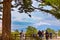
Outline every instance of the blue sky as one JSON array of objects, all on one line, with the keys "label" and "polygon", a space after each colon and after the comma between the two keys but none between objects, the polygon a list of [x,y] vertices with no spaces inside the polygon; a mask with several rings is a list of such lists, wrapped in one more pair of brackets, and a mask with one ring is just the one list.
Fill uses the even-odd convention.
[{"label": "blue sky", "polygon": [[[12,30],[18,29],[19,31],[24,30],[25,31],[28,26],[32,26],[36,28],[38,29],[36,30],[45,30],[46,28],[50,28],[56,30],[60,30],[60,20],[58,20],[53,16],[52,15],[45,12],[39,11],[40,10],[36,10],[30,14],[32,15],[31,19],[27,14],[23,13],[16,12],[18,11],[17,8],[13,8],[16,10],[11,12],[12,16],[12,23],[11,27],[12,25]],[[38,6],[39,2],[38,4],[35,0],[32,5],[36,7],[38,7]],[[49,6],[45,6],[44,9],[49,9],[47,10],[53,9]],[[14,3],[13,2],[13,4],[14,4]]]},{"label": "blue sky", "polygon": [[58,20],[53,16],[50,14],[49,14],[42,12],[36,11],[31,13],[32,17],[30,18],[27,14],[23,13],[21,14],[17,12],[13,13],[15,12],[12,12],[12,30],[18,29],[19,30],[23,30],[21,29],[26,30],[27,26],[32,26],[38,29],[39,30],[45,30],[47,28],[51,28],[55,30],[59,30],[60,28],[60,20]]},{"label": "blue sky", "polygon": [[[26,31],[26,29],[28,26],[32,26],[36,28],[38,29],[36,30],[45,30],[46,28],[50,28],[56,30],[60,30],[60,20],[57,20],[55,17],[48,13],[37,10],[36,10],[30,14],[32,15],[31,19],[27,14],[23,13],[16,12],[18,11],[17,8],[12,8],[16,11],[12,11],[11,14],[11,19],[12,23],[11,21],[11,27],[12,31],[13,31],[17,29],[20,31],[22,30]],[[38,4],[35,0],[32,5],[36,7],[38,7],[38,6],[39,2]],[[53,9],[49,6],[45,6],[44,9],[49,9],[47,10]],[[14,4],[14,2],[11,3]],[[1,11],[0,13],[1,15]],[[1,22],[0,21],[0,23],[1,23]]]}]

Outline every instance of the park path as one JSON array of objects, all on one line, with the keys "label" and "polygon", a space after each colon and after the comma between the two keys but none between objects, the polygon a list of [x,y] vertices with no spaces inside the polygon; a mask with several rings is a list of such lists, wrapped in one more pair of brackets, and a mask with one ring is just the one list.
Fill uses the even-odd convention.
[{"label": "park path", "polygon": [[[59,38],[48,39],[51,40],[60,40],[60,36]],[[28,37],[27,38],[26,40],[30,40],[32,39]],[[36,40],[37,39],[33,39],[32,40]],[[47,39],[43,39],[41,40],[45,40]]]},{"label": "park path", "polygon": [[[58,38],[48,39],[51,40],[60,40],[60,37],[56,37]],[[46,39],[45,38],[45,40],[46,40]]]},{"label": "park path", "polygon": [[51,40],[60,40],[59,38],[55,39],[48,39]]},{"label": "park path", "polygon": [[[60,40],[60,38],[54,38],[52,39],[48,39],[51,40]],[[26,39],[29,40],[31,39]],[[42,39],[45,40],[47,39]],[[34,38],[33,40],[35,40]]]}]

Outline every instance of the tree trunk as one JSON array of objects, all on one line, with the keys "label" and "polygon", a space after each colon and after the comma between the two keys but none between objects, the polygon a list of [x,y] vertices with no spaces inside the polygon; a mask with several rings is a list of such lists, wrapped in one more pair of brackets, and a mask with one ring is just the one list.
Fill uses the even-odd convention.
[{"label": "tree trunk", "polygon": [[3,12],[2,25],[2,40],[11,40],[11,0],[4,0],[3,3]]}]

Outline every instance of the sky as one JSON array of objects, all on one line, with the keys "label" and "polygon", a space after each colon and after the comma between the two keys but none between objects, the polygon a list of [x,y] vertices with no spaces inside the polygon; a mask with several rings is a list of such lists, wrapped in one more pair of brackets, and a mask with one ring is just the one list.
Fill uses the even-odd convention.
[{"label": "sky", "polygon": [[[38,29],[36,30],[47,30],[45,29],[49,28],[53,29],[57,31],[58,30],[60,30],[60,20],[57,19],[52,15],[48,13],[37,10],[33,11],[31,14],[32,17],[30,18],[27,14],[23,13],[16,12],[18,11],[17,8],[12,8],[16,11],[11,11],[11,30],[13,31],[17,29],[20,31],[22,31],[20,30],[26,31],[26,29],[28,26],[32,26],[36,28]],[[39,2],[38,4],[35,0],[32,5],[36,7],[38,7],[38,6]],[[44,9],[49,9],[47,10],[53,9],[49,6],[45,6]],[[2,26],[2,24],[1,26],[2,22],[0,19],[0,30]],[[14,2],[11,3],[14,4]],[[1,15],[1,11],[0,13]]]}]

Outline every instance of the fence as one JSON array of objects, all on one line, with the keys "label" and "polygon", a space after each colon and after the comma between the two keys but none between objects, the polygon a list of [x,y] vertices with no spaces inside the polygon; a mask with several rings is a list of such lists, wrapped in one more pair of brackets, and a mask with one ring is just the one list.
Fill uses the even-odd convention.
[{"label": "fence", "polygon": [[[22,39],[27,40],[40,40],[40,38],[36,36],[35,37],[31,36],[24,36]],[[18,34],[12,34],[11,39],[12,40],[21,40],[21,39],[20,35]],[[0,40],[2,40],[2,36],[0,36]]]},{"label": "fence", "polygon": [[[41,40],[41,38],[37,36],[24,36],[22,39],[21,36],[18,34],[12,34],[11,36],[11,40],[22,40],[20,39],[29,40]],[[2,36],[0,34],[0,40],[2,40]],[[45,37],[44,38],[45,40]]]},{"label": "fence", "polygon": [[[30,36],[24,36],[22,39],[27,40],[39,40],[39,37],[35,36],[36,37]],[[20,35],[18,34],[16,34],[12,36],[13,40],[21,40],[21,39]]]}]

